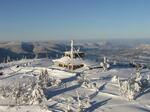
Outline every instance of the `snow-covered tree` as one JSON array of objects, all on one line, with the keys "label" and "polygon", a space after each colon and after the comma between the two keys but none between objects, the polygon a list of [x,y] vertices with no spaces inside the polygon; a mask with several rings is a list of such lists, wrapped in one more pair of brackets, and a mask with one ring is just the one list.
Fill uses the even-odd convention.
[{"label": "snow-covered tree", "polygon": [[67,107],[66,112],[72,112],[71,105],[72,102],[70,101],[72,100],[69,96],[66,100],[67,104]]},{"label": "snow-covered tree", "polygon": [[142,93],[145,88],[149,86],[148,80],[143,78],[139,70],[138,72],[137,70],[136,75],[135,77],[132,77],[124,81],[122,81],[118,84],[120,84],[120,91],[121,95],[126,97],[126,99],[127,97],[129,101],[134,100],[138,95]]},{"label": "snow-covered tree", "polygon": [[7,56],[6,61],[7,63],[11,61],[10,56]]},{"label": "snow-covered tree", "polygon": [[38,104],[42,103],[43,98],[45,98],[45,96],[43,90],[39,84],[37,82],[36,85],[34,87],[32,93],[31,91],[31,95],[30,99],[31,99],[29,103],[32,104]]},{"label": "snow-covered tree", "polygon": [[38,80],[39,86],[40,84],[42,88],[46,88],[49,84],[50,82],[48,72],[47,70],[43,71],[42,69],[40,76],[39,74]]},{"label": "snow-covered tree", "polygon": [[7,87],[4,86],[0,87],[0,95],[4,98],[8,98],[10,96],[11,88],[7,86],[5,86]]},{"label": "snow-covered tree", "polygon": [[111,80],[112,82],[120,84],[119,83],[119,77],[116,75],[114,75]]},{"label": "snow-covered tree", "polygon": [[150,75],[148,73],[147,78],[147,80],[150,81]]},{"label": "snow-covered tree", "polygon": [[77,77],[77,80],[79,84],[81,84],[85,83],[90,82],[90,79],[86,76],[83,74],[82,75]]},{"label": "snow-covered tree", "polygon": [[141,74],[139,70],[137,70],[136,75],[136,80],[137,82],[141,80],[142,78]]},{"label": "snow-covered tree", "polygon": [[13,88],[12,87],[11,98],[12,98],[14,99],[17,105],[24,104],[26,104],[33,105],[42,103],[43,99],[45,99],[45,96],[43,90],[39,84],[34,82],[33,82],[29,85],[21,85],[20,83],[16,86]]},{"label": "snow-covered tree", "polygon": [[106,71],[110,68],[110,64],[108,63],[108,59],[104,56],[103,62],[100,63],[100,67],[102,67],[104,71]]},{"label": "snow-covered tree", "polygon": [[16,105],[20,105],[21,103],[21,98],[23,94],[24,90],[23,92],[23,87],[22,89],[20,82],[17,86],[16,84],[16,88],[13,88],[12,91],[12,98],[16,99],[15,100]]},{"label": "snow-covered tree", "polygon": [[81,97],[78,91],[76,91],[77,98],[78,108],[78,112],[84,112],[85,110],[86,109],[91,106],[90,102],[91,104],[90,100],[90,97],[86,95],[85,97],[81,98]]},{"label": "snow-covered tree", "polygon": [[95,81],[90,80],[90,78],[86,77],[88,76],[82,75],[78,77],[77,80],[79,84],[81,84],[82,87],[90,89],[95,89],[97,92],[98,88],[98,83]]}]

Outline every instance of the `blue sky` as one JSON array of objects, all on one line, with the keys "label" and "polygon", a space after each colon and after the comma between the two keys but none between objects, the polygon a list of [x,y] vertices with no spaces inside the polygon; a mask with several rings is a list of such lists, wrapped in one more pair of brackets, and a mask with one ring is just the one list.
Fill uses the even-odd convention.
[{"label": "blue sky", "polygon": [[0,40],[46,40],[81,39],[103,39],[108,38],[106,39],[120,38],[130,38],[134,39],[139,38],[150,38],[150,0],[0,0]]}]

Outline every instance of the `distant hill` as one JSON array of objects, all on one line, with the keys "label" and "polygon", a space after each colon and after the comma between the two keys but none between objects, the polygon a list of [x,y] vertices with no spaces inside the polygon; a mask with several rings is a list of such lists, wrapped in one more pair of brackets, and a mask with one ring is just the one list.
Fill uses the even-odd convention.
[{"label": "distant hill", "polygon": [[63,53],[61,52],[65,50],[65,46],[63,44],[59,44],[56,42],[1,42],[0,45],[0,60],[1,62],[9,56],[12,59],[17,59],[17,58],[19,59],[23,57],[31,58],[35,58],[33,57],[38,56],[40,58],[42,58],[48,56],[55,57],[57,53],[59,55]]},{"label": "distant hill", "polygon": [[[64,51],[70,50],[70,42],[62,41],[51,41],[27,42],[22,42],[16,41],[18,42],[13,42],[7,41],[9,42],[0,42],[0,62],[4,61],[9,55],[10,59],[20,59],[24,57],[31,58],[37,57],[40,58],[48,57],[51,58],[61,57],[62,56]],[[115,58],[119,59],[121,58],[125,59],[136,58],[144,58],[148,56],[150,56],[150,44],[141,44],[137,46],[130,47],[126,44],[118,44],[105,41],[93,41],[95,42],[87,41],[75,41],[75,49],[79,49],[84,52],[86,53],[86,57],[92,60],[97,60],[103,57],[104,55],[111,58]]]},{"label": "distant hill", "polygon": [[118,57],[122,57],[122,58],[130,60],[130,59],[133,60],[131,59],[138,60],[143,60],[149,62],[150,62],[150,44],[141,44],[139,45],[138,45],[134,47],[127,49],[124,50],[119,52],[118,55]]}]

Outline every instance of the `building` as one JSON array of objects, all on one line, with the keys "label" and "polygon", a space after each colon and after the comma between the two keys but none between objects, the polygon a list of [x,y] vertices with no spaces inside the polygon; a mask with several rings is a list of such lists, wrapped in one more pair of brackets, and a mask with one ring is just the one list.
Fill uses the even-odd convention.
[{"label": "building", "polygon": [[56,65],[60,67],[68,68],[70,70],[74,70],[80,68],[84,66],[84,63],[83,58],[85,57],[85,53],[83,52],[78,51],[80,50],[75,50],[73,46],[73,39],[71,42],[71,50],[69,51],[64,52],[64,57],[63,57],[59,59],[54,59],[53,61],[54,65]]}]

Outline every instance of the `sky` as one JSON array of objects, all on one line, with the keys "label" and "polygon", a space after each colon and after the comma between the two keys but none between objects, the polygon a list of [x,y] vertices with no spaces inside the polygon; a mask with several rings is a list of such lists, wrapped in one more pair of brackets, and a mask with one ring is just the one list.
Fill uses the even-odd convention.
[{"label": "sky", "polygon": [[150,38],[150,0],[0,0],[0,40],[54,40],[87,39],[125,39]]}]

